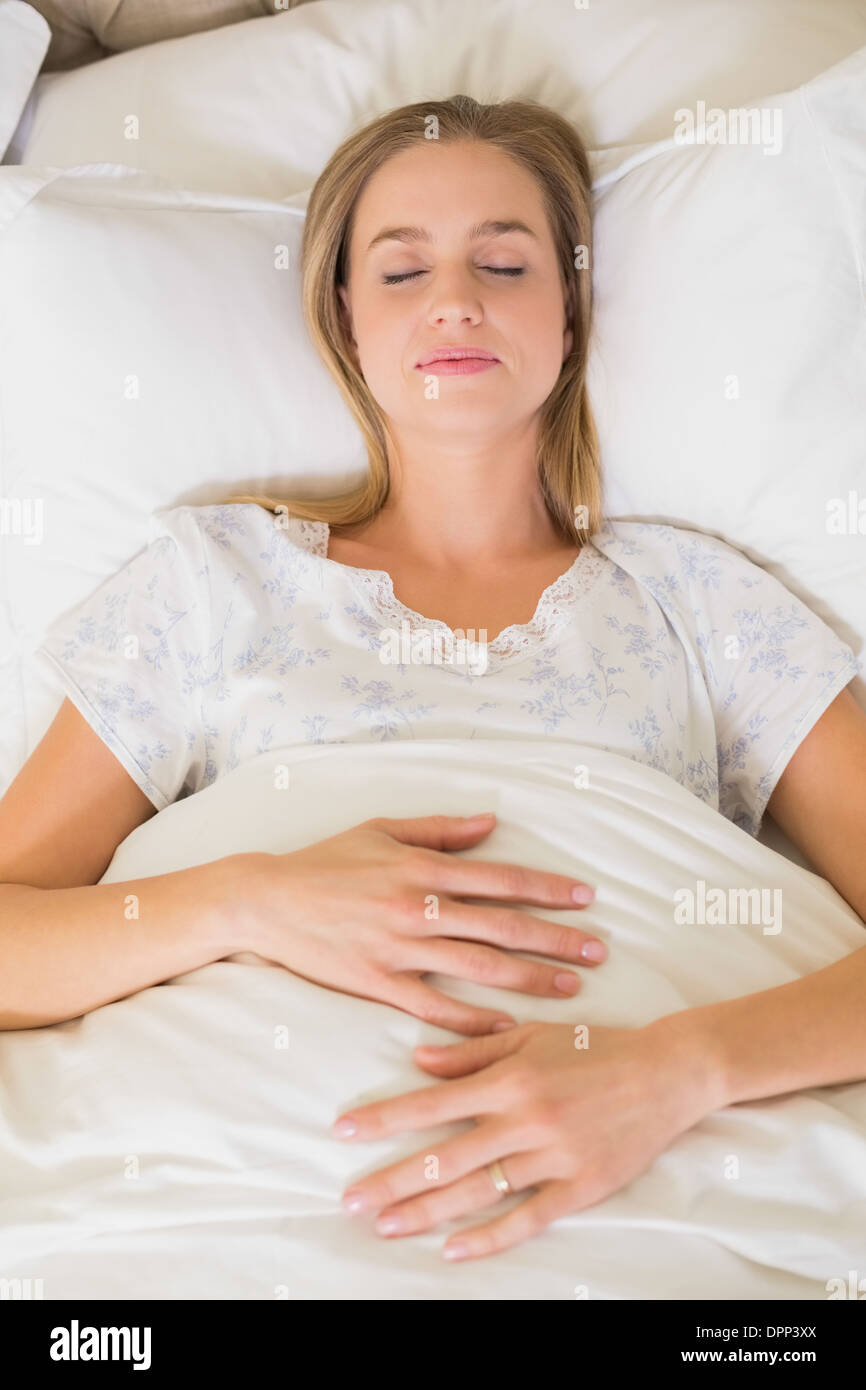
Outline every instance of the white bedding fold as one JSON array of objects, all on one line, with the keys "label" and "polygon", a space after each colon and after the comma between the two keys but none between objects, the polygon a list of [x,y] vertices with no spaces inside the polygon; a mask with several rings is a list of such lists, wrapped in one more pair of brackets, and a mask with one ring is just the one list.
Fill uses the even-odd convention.
[{"label": "white bedding fold", "polygon": [[[459,1040],[393,1008],[330,991],[246,953],[208,966],[59,1026],[0,1034],[0,1277],[42,1278],[45,1298],[573,1298],[580,1284],[595,1298],[827,1298],[826,1281],[866,1269],[866,1083],[820,1088],[719,1110],[683,1136],[630,1186],[506,1253],[453,1268],[438,1255],[446,1234],[478,1216],[406,1240],[381,1240],[369,1219],[348,1217],[338,1203],[349,1181],[459,1131],[451,1125],[374,1144],[344,1145],[329,1136],[332,1120],[350,1106],[437,1082],[411,1061],[417,1042]],[[553,740],[405,740],[269,751],[144,823],[118,849],[103,882],[147,877],[245,850],[290,851],[375,816],[497,811],[497,828],[469,856],[528,864],[584,878],[598,887],[595,903],[585,912],[527,911],[593,928],[611,947],[605,965],[582,971],[583,988],[575,1000],[547,1000],[442,977],[429,980],[464,1000],[505,1007],[514,1017],[635,1026],[678,1009],[761,990],[815,971],[866,944],[864,924],[830,885],[745,834],[666,775],[614,753]],[[709,889],[764,889],[782,916],[722,925],[675,922],[675,896],[703,881]],[[275,786],[278,763],[290,769],[287,789]],[[729,1155],[739,1159],[739,1178],[725,1177]]]}]

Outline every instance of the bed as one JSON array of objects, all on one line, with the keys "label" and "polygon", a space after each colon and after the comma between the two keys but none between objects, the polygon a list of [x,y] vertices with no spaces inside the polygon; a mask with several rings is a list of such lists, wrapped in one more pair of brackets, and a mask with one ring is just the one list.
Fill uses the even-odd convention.
[{"label": "bed", "polygon": [[[489,101],[517,93],[548,102],[577,123],[592,150],[596,215],[596,335],[589,373],[604,462],[607,515],[696,528],[736,546],[812,607],[862,659],[851,691],[865,710],[866,542],[864,202],[866,175],[866,19],[859,4],[619,2],[597,7],[490,0],[467,9],[456,0],[324,0],[148,42],[62,70],[39,70],[56,31],[28,5],[0,4],[0,53],[14,79],[0,108],[0,495],[3,505],[0,586],[0,794],[44,734],[60,698],[32,656],[46,626],[146,544],[156,509],[293,484],[315,493],[347,486],[365,465],[362,438],[304,333],[296,260],[307,192],[330,152],[355,125],[400,102],[464,90]],[[591,1298],[827,1298],[828,1281],[866,1262],[866,1083],[810,1091],[718,1111],[694,1128],[626,1190],[493,1261],[445,1269],[437,1253],[446,1231],[386,1243],[338,1205],[349,1179],[420,1147],[419,1137],[353,1151],[327,1134],[342,1108],[422,1084],[410,1054],[416,1042],[453,1040],[395,1010],[319,988],[253,956],[233,957],[58,1026],[0,1034],[1,1278],[42,1278],[45,1298],[572,1298],[585,1285]],[[296,798],[276,816],[257,761],[160,813],[120,845],[104,881],[146,876],[247,848],[284,852],[372,816],[495,807],[501,820],[484,853],[607,881],[593,923],[619,949],[579,999],[581,1019],[635,1026],[674,1009],[751,992],[819,968],[863,945],[864,923],[767,819],[756,841],[658,773],[609,754],[577,807],[552,746],[511,749],[506,778],[497,748],[359,748],[350,796],[326,747],[297,753]],[[787,924],[777,937],[755,922],[714,938],[710,927],[674,928],[669,903],[678,885],[697,878],[782,892]],[[779,115],[751,147],[707,138],[713,115],[748,106]],[[468,999],[505,1004],[519,1016],[563,1019],[563,1005],[442,981]],[[739,1155],[743,1180],[726,1181],[721,1160]]]}]

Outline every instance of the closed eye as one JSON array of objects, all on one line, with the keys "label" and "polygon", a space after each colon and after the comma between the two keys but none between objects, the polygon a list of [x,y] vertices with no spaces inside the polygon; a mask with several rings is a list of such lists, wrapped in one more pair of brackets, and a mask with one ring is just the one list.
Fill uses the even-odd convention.
[{"label": "closed eye", "polygon": [[[520,267],[495,267],[483,266],[479,268],[490,271],[491,273],[509,276],[518,276],[524,274],[524,269]],[[395,284],[412,279],[425,272],[420,270],[413,272],[384,276],[383,283],[388,284]]]}]

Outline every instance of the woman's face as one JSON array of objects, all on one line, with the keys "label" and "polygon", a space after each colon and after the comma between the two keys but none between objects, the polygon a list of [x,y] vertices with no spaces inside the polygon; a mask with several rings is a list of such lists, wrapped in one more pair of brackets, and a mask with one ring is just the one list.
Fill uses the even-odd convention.
[{"label": "woman's face", "polygon": [[[358,202],[350,247],[348,288],[339,287],[358,366],[372,394],[400,438],[419,431],[465,447],[527,428],[552,390],[572,344],[570,299],[567,308],[557,257],[538,185],[528,171],[503,152],[484,142],[439,143],[432,141],[392,157],[370,178]],[[444,346],[475,347],[496,355],[498,364],[473,374],[448,375],[435,365],[416,366],[425,354]],[[529,230],[485,228],[477,235],[479,223],[522,223]],[[379,237],[401,227],[422,229],[420,235]]]}]

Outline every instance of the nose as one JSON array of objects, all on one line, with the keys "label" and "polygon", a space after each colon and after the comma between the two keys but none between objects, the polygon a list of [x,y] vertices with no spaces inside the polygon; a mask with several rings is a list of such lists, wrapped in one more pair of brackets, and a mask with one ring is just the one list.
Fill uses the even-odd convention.
[{"label": "nose", "polygon": [[463,323],[479,323],[483,317],[483,310],[478,294],[478,289],[465,272],[458,269],[450,272],[442,270],[437,274],[432,296],[428,320],[432,324]]},{"label": "nose", "polygon": [[440,298],[429,316],[429,323],[436,325],[452,323],[480,323],[483,316],[478,306],[465,302],[454,300],[444,303]]}]

